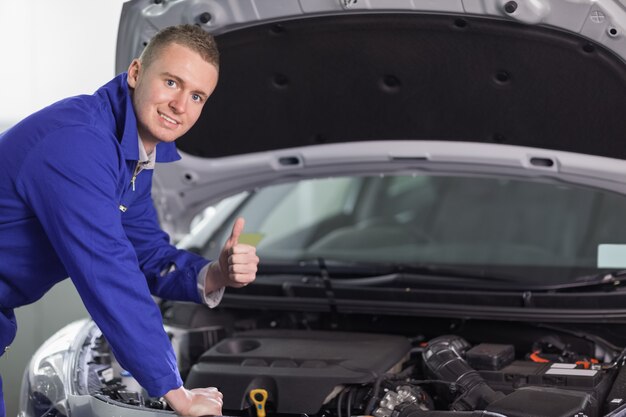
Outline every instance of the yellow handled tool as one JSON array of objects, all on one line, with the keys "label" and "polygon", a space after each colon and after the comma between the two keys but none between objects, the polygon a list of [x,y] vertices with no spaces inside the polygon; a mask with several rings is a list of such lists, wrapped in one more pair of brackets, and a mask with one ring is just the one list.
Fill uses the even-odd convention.
[{"label": "yellow handled tool", "polygon": [[265,404],[268,397],[268,392],[264,389],[254,389],[249,392],[249,397],[255,406],[257,417],[266,417]]}]

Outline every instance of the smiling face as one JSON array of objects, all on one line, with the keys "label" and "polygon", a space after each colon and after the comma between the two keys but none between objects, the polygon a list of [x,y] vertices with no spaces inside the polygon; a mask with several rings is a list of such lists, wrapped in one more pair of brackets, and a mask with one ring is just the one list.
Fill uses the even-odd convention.
[{"label": "smiling face", "polygon": [[133,104],[137,120],[138,133],[149,154],[159,142],[173,142],[189,130],[199,118],[204,104],[217,85],[218,71],[214,65],[204,60],[201,55],[191,49],[176,43],[171,43],[160,50],[158,56],[146,67],[136,58],[128,68],[128,84],[131,90]]}]

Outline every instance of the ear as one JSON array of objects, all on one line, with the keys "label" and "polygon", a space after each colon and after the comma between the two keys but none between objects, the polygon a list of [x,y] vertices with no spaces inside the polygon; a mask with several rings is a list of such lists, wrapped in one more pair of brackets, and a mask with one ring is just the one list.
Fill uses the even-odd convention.
[{"label": "ear", "polygon": [[127,73],[128,73],[127,82],[130,88],[135,88],[138,82],[139,75],[142,68],[141,63],[138,59],[134,59],[129,66]]}]

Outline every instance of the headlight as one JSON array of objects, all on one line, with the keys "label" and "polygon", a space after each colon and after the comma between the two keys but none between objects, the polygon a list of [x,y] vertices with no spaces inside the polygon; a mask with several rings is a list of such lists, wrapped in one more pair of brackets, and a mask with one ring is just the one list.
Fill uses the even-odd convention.
[{"label": "headlight", "polygon": [[83,344],[79,342],[84,338],[84,331],[89,320],[85,319],[73,323],[58,331],[41,346],[34,355],[25,371],[20,392],[20,410],[18,416],[23,417],[38,417],[43,416],[50,417],[67,415],[66,402],[68,395],[73,394],[72,373],[78,348]]}]

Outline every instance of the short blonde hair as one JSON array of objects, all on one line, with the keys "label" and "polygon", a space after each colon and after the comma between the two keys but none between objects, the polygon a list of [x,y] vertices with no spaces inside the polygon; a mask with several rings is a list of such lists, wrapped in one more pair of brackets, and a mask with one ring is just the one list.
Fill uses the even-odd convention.
[{"label": "short blonde hair", "polygon": [[144,67],[148,67],[156,59],[163,48],[173,43],[184,46],[196,52],[207,62],[219,69],[219,52],[214,37],[206,31],[195,25],[184,24],[180,25],[167,27],[158,32],[150,41],[143,51],[139,58]]}]

